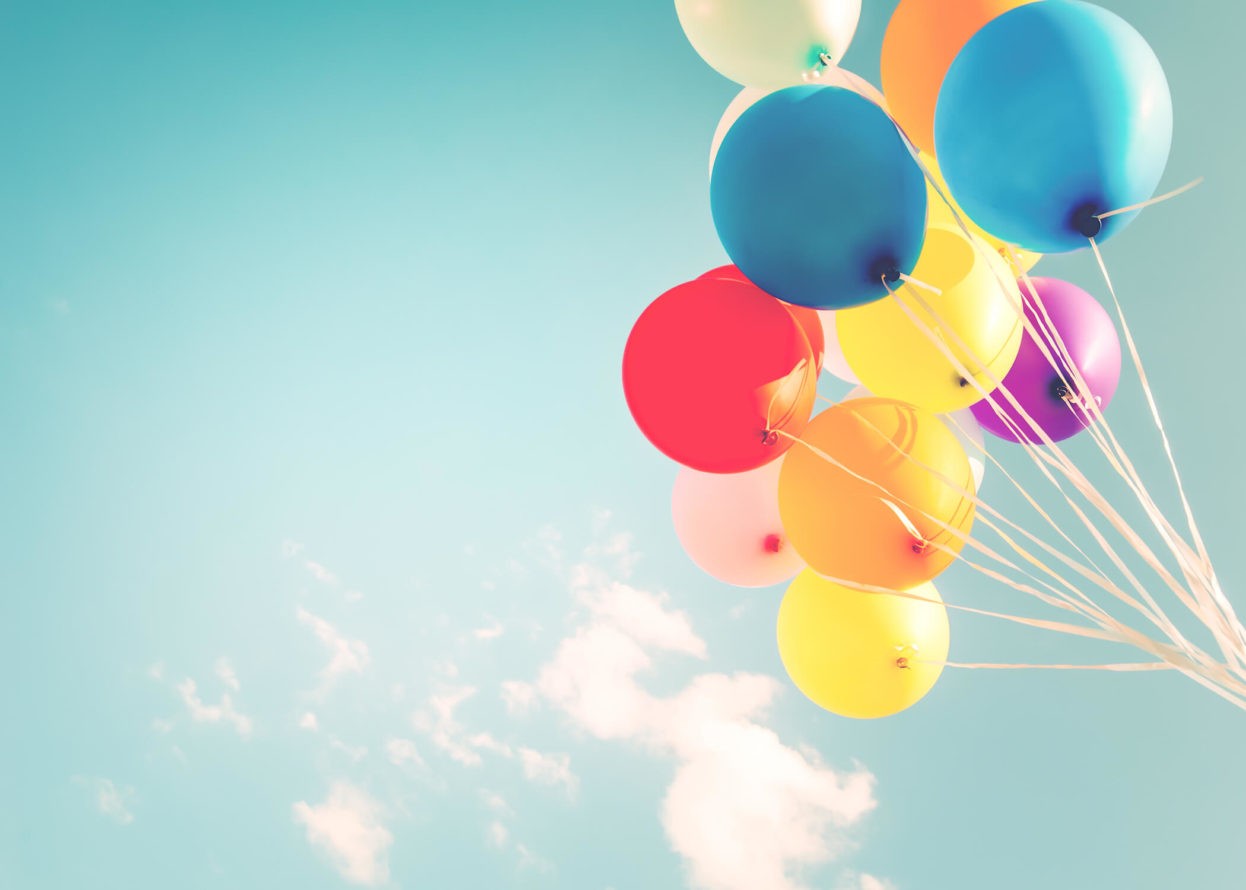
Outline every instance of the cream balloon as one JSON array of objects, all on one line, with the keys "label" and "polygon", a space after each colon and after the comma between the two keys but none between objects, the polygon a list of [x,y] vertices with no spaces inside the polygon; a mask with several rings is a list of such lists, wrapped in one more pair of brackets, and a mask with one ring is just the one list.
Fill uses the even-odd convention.
[{"label": "cream balloon", "polygon": [[[970,407],[939,416],[960,442],[968,457],[975,484],[975,492],[980,492],[986,469],[984,431],[974,416]],[[842,402],[856,399],[875,398],[874,394],[864,386],[858,384],[843,397]]]},{"label": "cream balloon", "polygon": [[836,377],[849,383],[856,384],[860,382],[851,369],[843,353],[838,337],[834,310],[817,310],[822,322],[824,337],[824,350],[823,369]]},{"label": "cream balloon", "polygon": [[[810,74],[788,86],[803,84],[833,86],[849,89],[870,100],[885,110],[887,106],[882,93],[864,78],[837,66],[831,66],[814,75]],[[711,175],[719,148],[729,129],[749,107],[770,94],[775,90],[752,87],[746,87],[735,96],[722,115],[712,138],[709,161]]]},{"label": "cream balloon", "polygon": [[693,47],[709,65],[728,78],[746,86],[779,88],[798,82],[804,73],[818,65],[823,53],[836,63],[843,57],[855,34],[860,14],[860,0],[676,0],[675,5],[680,24]]},{"label": "cream balloon", "polygon": [[785,582],[796,576],[806,565],[788,541],[780,519],[778,501],[778,480],[783,457],[753,470],[735,474],[714,474],[683,468],[677,476],[672,493],[672,514],[677,537],[692,561],[706,573],[723,582],[741,587],[765,587]]}]

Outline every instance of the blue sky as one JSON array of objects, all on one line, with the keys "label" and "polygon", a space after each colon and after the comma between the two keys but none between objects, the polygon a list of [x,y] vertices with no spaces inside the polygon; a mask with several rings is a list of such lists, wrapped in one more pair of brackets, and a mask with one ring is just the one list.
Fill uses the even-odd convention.
[{"label": "blue sky", "polygon": [[[1239,874],[1246,717],[1181,676],[949,671],[920,705],[888,721],[852,722],[820,712],[787,683],[773,641],[780,590],[736,591],[701,575],[678,548],[668,513],[674,468],[637,433],[623,403],[618,366],[631,321],[660,292],[725,261],[710,222],[705,158],[716,122],[736,91],[686,45],[671,4],[297,2],[132,3],[6,2],[0,6],[0,415],[1,665],[0,886],[26,889],[299,887],[820,888],[831,890],[1224,886]],[[1164,188],[1206,175],[1206,185],[1140,218],[1104,249],[1146,360],[1198,516],[1228,593],[1241,607],[1240,336],[1246,317],[1236,287],[1244,131],[1231,109],[1241,11],[1220,1],[1190,15],[1160,3],[1110,2],[1152,42],[1172,83],[1177,128]],[[954,613],[951,655],[963,661],[1128,661],[1129,653]],[[1135,379],[1127,377],[1110,416],[1165,507],[1176,507]],[[937,582],[947,601],[1032,611],[1012,593],[956,566]],[[867,3],[846,66],[878,83],[878,46],[893,3]],[[1102,295],[1092,258],[1075,254],[1039,266]],[[1018,507],[988,470],[987,491]]]}]

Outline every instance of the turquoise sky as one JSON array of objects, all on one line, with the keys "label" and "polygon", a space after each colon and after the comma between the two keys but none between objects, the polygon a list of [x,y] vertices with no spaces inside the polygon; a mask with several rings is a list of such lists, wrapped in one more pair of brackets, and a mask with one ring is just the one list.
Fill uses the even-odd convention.
[{"label": "turquoise sky", "polygon": [[[635,316],[660,292],[725,261],[710,220],[705,167],[711,133],[735,90],[687,46],[671,3],[453,2],[6,2],[0,3],[0,661],[0,887],[28,890],[393,886],[416,890],[498,887],[894,890],[1229,887],[1241,880],[1246,717],[1181,676],[948,671],[926,701],[889,721],[851,722],[819,711],[786,682],[773,640],[780,590],[739,591],[702,576],[681,552],[668,516],[674,469],[634,429],[618,382],[622,347]],[[1141,217],[1104,250],[1145,358],[1209,546],[1228,592],[1244,610],[1242,554],[1240,216],[1246,205],[1237,5],[1110,1],[1153,43],[1172,84],[1177,128],[1164,189],[1206,175],[1203,187]],[[1130,660],[1132,653],[953,614],[953,657],[965,661]],[[1110,415],[1166,507],[1175,504],[1135,378],[1129,375]],[[957,566],[937,582],[946,600],[1038,614],[1030,602]],[[878,48],[893,2],[867,2],[845,65],[878,83]],[[1103,294],[1091,257],[1075,254],[1038,267]],[[1020,506],[988,472],[986,495]]]}]

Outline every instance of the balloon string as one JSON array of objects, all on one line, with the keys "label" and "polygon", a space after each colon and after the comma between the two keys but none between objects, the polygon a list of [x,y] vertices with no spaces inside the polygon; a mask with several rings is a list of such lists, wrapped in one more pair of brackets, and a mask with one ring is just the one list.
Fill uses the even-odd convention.
[{"label": "balloon string", "polygon": [[1209,573],[1207,589],[1204,590],[1218,607],[1217,614],[1225,629],[1241,648],[1235,653],[1232,646],[1225,656],[1235,655],[1240,658],[1246,658],[1246,631],[1220,587],[1192,511],[1175,459],[1171,444],[1161,419],[1156,401],[1135,342],[1099,247],[1093,237],[1089,241],[1112,299],[1125,336],[1126,342],[1170,466],[1192,538]]},{"label": "balloon string", "polygon": [[1185,185],[1159,196],[1132,205],[1098,214],[1096,214],[1096,219],[1103,220],[1116,215],[1136,211],[1168,200],[1184,193],[1203,183],[1205,178],[1200,176]]},{"label": "balloon string", "polygon": [[994,663],[966,663],[925,660],[910,657],[909,662],[949,668],[1009,670],[1028,669],[1053,670],[1075,670],[1121,672],[1133,672],[1167,670],[1174,670],[1174,665],[1164,662],[1150,662],[1095,664],[1048,664]]},{"label": "balloon string", "polygon": [[932,293],[937,296],[942,296],[942,290],[932,285],[919,280],[904,273],[899,274],[900,279],[909,284],[919,287]]},{"label": "balloon string", "polygon": [[[1143,609],[1130,597],[1123,596],[1121,591],[1099,584],[1137,610],[1162,629],[1176,643],[1191,652],[1196,651],[1176,630],[1136,577],[1132,573],[1081,509],[1065,494],[1065,498],[1100,546],[1133,585],[1135,589],[1154,611]],[[1043,440],[1064,463],[1059,469],[1094,503],[1098,497],[1096,505],[1113,521],[1106,503],[1094,488],[1077,471],[1045,432],[1029,415],[988,367],[987,372],[998,385],[997,392],[1001,392]],[[898,301],[902,308],[925,335],[936,345],[961,373],[968,377],[981,392],[987,393],[951,351],[941,337],[927,325],[902,301]],[[1033,447],[1024,436],[1020,436],[1021,443],[1047,478],[1063,495],[1063,488],[1044,465],[1044,461],[1051,462],[1052,458]],[[1015,428],[1015,424],[991,401],[996,411],[1009,425]],[[922,306],[939,322],[938,315],[927,304]],[[1183,593],[1173,579],[1172,583],[1178,594]],[[953,328],[951,335],[959,341],[958,336]],[[1130,532],[1125,525],[1126,534]]]}]

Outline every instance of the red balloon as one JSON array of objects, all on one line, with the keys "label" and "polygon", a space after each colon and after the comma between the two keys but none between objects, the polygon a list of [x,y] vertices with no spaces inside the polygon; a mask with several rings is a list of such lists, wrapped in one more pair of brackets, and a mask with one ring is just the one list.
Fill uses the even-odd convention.
[{"label": "red balloon", "polygon": [[[816,372],[820,373],[823,367],[825,347],[824,332],[820,316],[816,310],[779,301],[793,316],[801,327],[809,342],[814,358]],[[735,265],[724,265],[711,270],[699,277],[733,280],[752,284]]]},{"label": "red balloon", "polygon": [[778,458],[793,442],[777,430],[799,437],[811,415],[817,389],[811,349],[803,332],[782,304],[750,284],[726,279],[702,278],[672,288],[650,304],[634,325],[623,354],[623,384],[628,406],[640,430],[659,450],[677,462],[702,472],[731,473],[753,469]]}]

